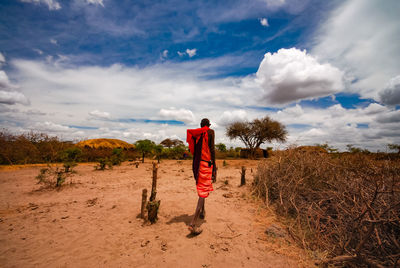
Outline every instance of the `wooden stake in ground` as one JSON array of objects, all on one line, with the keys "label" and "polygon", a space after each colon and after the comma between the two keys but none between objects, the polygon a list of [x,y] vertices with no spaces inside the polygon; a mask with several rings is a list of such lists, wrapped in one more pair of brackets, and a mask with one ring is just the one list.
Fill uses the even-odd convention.
[{"label": "wooden stake in ground", "polygon": [[156,163],[153,163],[153,174],[152,189],[150,199],[147,205],[148,215],[148,219],[152,224],[155,223],[158,219],[157,215],[160,204],[160,200],[156,200],[156,196],[157,190],[156,192],[157,178],[157,172],[158,168]]},{"label": "wooden stake in ground", "polygon": [[141,218],[144,219],[145,219],[145,214],[147,199],[147,189],[143,189],[142,192],[142,197],[141,212]]},{"label": "wooden stake in ground", "polygon": [[240,186],[242,186],[246,184],[245,174],[246,170],[245,166],[242,166],[241,177],[241,181]]}]

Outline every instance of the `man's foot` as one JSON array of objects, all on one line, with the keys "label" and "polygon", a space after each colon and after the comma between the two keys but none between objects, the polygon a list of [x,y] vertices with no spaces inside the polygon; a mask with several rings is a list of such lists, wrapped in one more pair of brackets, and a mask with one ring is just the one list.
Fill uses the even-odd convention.
[{"label": "man's foot", "polygon": [[195,227],[197,226],[190,225],[188,228],[191,233],[191,234],[195,236],[200,234],[202,233],[202,229],[199,227]]},{"label": "man's foot", "polygon": [[205,210],[203,210],[202,212],[201,210],[199,217],[200,219],[204,219],[206,214]]}]

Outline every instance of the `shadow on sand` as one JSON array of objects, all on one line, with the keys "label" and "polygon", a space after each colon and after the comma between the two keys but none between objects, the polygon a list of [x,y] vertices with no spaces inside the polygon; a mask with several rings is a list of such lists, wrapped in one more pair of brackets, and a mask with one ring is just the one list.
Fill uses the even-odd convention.
[{"label": "shadow on sand", "polygon": [[[169,220],[166,224],[170,225],[170,224],[182,222],[186,224],[186,226],[189,226],[192,219],[194,215],[182,214],[183,215],[176,216]],[[199,227],[204,223],[207,221],[204,219],[198,219],[196,223],[196,226]],[[192,238],[198,235],[190,233],[185,237],[190,238]]]}]

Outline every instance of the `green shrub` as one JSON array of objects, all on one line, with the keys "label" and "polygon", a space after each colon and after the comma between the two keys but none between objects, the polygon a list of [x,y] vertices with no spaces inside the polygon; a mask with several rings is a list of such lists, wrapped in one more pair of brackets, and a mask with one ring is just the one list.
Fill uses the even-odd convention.
[{"label": "green shrub", "polygon": [[102,170],[104,171],[108,166],[108,169],[113,169],[113,165],[111,161],[107,158],[102,158],[98,159],[98,164],[99,165],[95,166],[95,170]]},{"label": "green shrub", "polygon": [[62,168],[61,169],[57,167],[55,169],[49,165],[47,166],[49,167],[40,169],[39,174],[34,178],[38,181],[37,184],[41,184],[49,188],[60,188],[66,180],[67,178],[71,173]]}]

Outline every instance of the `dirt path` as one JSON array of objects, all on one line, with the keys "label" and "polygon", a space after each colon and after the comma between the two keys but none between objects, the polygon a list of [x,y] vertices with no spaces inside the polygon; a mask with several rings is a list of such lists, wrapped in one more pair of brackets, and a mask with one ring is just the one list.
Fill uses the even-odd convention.
[{"label": "dirt path", "polygon": [[39,172],[40,167],[31,167],[18,170],[0,170],[0,267],[7,267],[261,267],[307,267],[311,264],[304,256],[304,252],[292,245],[288,239],[271,237],[264,233],[266,229],[273,221],[273,217],[265,214],[265,210],[261,209],[248,193],[247,187],[238,187],[240,180],[240,166],[245,165],[251,178],[251,169],[255,170],[257,161],[230,160],[224,168],[222,161],[218,161],[219,170],[217,183],[213,185],[215,190],[206,201],[207,218],[200,223],[204,233],[196,237],[188,236],[187,226],[193,214],[197,199],[190,161],[166,160],[160,164],[157,199],[161,200],[158,223],[152,225],[144,224],[137,216],[140,211],[141,193],[143,188],[151,189],[151,162],[144,163],[137,168],[126,163],[109,171],[93,171],[93,165],[79,165],[76,169],[77,173],[72,178],[74,184],[65,186],[62,190],[39,190],[34,178]]}]

